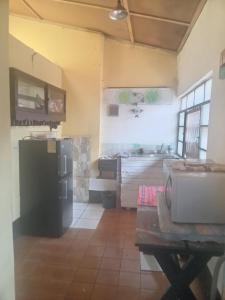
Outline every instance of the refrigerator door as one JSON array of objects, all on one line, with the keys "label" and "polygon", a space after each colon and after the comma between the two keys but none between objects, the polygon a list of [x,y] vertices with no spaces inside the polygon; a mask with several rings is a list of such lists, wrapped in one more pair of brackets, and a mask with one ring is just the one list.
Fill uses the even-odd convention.
[{"label": "refrigerator door", "polygon": [[59,162],[58,167],[58,176],[61,177],[67,176],[73,173],[73,146],[72,139],[62,139],[64,140],[57,141],[57,149]]}]

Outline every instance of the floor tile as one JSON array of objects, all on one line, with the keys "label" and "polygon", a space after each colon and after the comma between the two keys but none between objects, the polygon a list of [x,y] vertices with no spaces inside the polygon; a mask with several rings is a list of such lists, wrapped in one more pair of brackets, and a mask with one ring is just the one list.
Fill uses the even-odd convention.
[{"label": "floor tile", "polygon": [[140,292],[141,291],[137,288],[121,286],[119,288],[118,286],[117,294],[117,298],[115,299],[120,300],[139,300]]},{"label": "floor tile", "polygon": [[61,238],[60,236],[60,240],[65,241],[69,240],[69,242],[72,242],[73,240],[77,235],[79,231],[79,229],[71,228],[69,228],[64,234]]},{"label": "floor tile", "polygon": [[107,241],[107,247],[112,247],[123,248],[124,246],[124,238],[116,237],[109,237],[109,239]]},{"label": "floor tile", "polygon": [[84,214],[84,210],[73,210],[73,218],[79,218]]},{"label": "floor tile", "polygon": [[82,214],[82,218],[87,219],[91,219],[100,221],[101,217],[102,217],[103,211],[93,210],[87,210]]},{"label": "floor tile", "polygon": [[50,279],[56,281],[71,283],[74,276],[75,272],[74,268],[70,267],[66,267],[58,265],[50,265],[44,264],[40,264],[36,267],[35,271],[32,276],[36,278],[43,278],[47,280]]},{"label": "floor tile", "polygon": [[95,283],[97,276],[98,271],[95,269],[79,268],[74,277],[74,282],[77,283]]},{"label": "floor tile", "polygon": [[116,300],[117,298],[117,291],[116,287],[109,286],[105,285],[100,285],[96,284],[93,290],[92,297],[91,295],[91,300]]},{"label": "floor tile", "polygon": [[83,249],[78,249],[80,248],[76,249],[72,248],[64,258],[65,263],[70,266],[74,268],[76,268],[80,266],[80,263],[83,259],[85,255],[85,253]]},{"label": "floor tile", "polygon": [[57,295],[53,293],[49,292],[40,292],[35,296],[38,298],[34,298],[31,294],[30,299],[39,300],[39,299],[44,300],[64,300],[65,298],[65,296],[63,295]]},{"label": "floor tile", "polygon": [[90,203],[86,209],[88,211],[94,210],[92,211],[96,210],[97,211],[102,211],[103,212],[105,210],[102,205],[103,204],[98,203],[100,204],[92,204]]},{"label": "floor tile", "polygon": [[106,270],[111,270],[118,271],[120,270],[121,260],[117,258],[110,258],[104,257],[102,260],[100,268]]},{"label": "floor tile", "polygon": [[107,247],[105,248],[104,257],[113,258],[121,258],[123,253],[123,249],[118,247]]},{"label": "floor tile", "polygon": [[88,204],[89,203],[75,202],[73,204],[73,209],[75,210],[79,210],[87,208]]},{"label": "floor tile", "polygon": [[101,265],[102,259],[100,257],[92,256],[84,256],[81,262],[80,263],[80,267],[90,269],[99,269]]},{"label": "floor tile", "polygon": [[39,266],[39,262],[34,261],[30,259],[24,259],[21,261],[15,261],[15,274],[16,278],[22,277],[29,278],[33,277],[38,266]]},{"label": "floor tile", "polygon": [[33,295],[39,299],[50,297],[53,299],[57,296],[65,296],[67,290],[70,284],[66,282],[52,280],[51,278],[45,279],[47,278],[41,278],[36,279],[32,278],[24,278],[26,279],[16,280],[16,292],[23,293],[25,294],[23,295],[30,295],[31,300]]},{"label": "floor tile", "polygon": [[123,272],[121,270],[120,274],[119,285],[122,286],[126,286],[130,287],[139,288],[140,286],[140,273]]},{"label": "floor tile", "polygon": [[131,239],[126,238],[124,241],[124,247],[126,248],[130,248],[137,249],[137,247],[135,245],[135,238],[129,238]]},{"label": "floor tile", "polygon": [[62,265],[66,264],[65,258],[66,254],[66,251],[60,251],[56,252],[52,250],[38,249],[34,249],[29,253],[28,258],[38,262],[40,262],[52,264],[62,264]]},{"label": "floor tile", "polygon": [[91,296],[94,285],[93,284],[81,283],[72,283],[69,288],[67,294],[66,292],[66,296],[64,300],[89,300]]},{"label": "floor tile", "polygon": [[104,248],[107,242],[107,237],[101,236],[96,236],[95,234],[91,237],[90,241],[90,245],[97,246],[104,246]]},{"label": "floor tile", "polygon": [[123,250],[123,259],[128,259],[139,260],[140,262],[140,254],[138,250],[139,249],[135,249],[125,248]]},{"label": "floor tile", "polygon": [[70,251],[74,252],[73,253],[77,251],[82,251],[84,253],[88,247],[90,243],[90,238],[82,238],[84,239],[79,238],[75,238],[72,242],[70,247]]},{"label": "floor tile", "polygon": [[163,291],[157,290],[149,290],[141,289],[140,292],[139,300],[159,300],[162,295],[163,295]]},{"label": "floor tile", "polygon": [[94,207],[99,208],[100,208],[104,210],[103,205],[102,207],[102,203],[89,203],[89,207],[96,208]]},{"label": "floor tile", "polygon": [[96,229],[99,222],[99,220],[88,219],[80,218],[74,226],[74,228],[83,228],[92,229]]},{"label": "floor tile", "polygon": [[112,285],[116,286],[118,284],[119,278],[119,273],[118,271],[100,270],[98,274],[96,282],[97,284]]},{"label": "floor tile", "polygon": [[162,270],[159,264],[153,255],[144,255],[143,252],[140,252],[140,256],[141,270],[144,271],[162,271]]},{"label": "floor tile", "polygon": [[79,231],[76,237],[76,239],[83,240],[90,240],[95,232],[93,229],[84,228],[80,228],[82,229],[79,229]]},{"label": "floor tile", "polygon": [[105,247],[103,246],[89,246],[86,251],[85,254],[87,256],[91,256],[102,257],[104,253]]},{"label": "floor tile", "polygon": [[140,262],[137,260],[126,259],[122,259],[121,264],[121,271],[132,272],[140,272]]},{"label": "floor tile", "polygon": [[166,278],[162,272],[141,272],[141,288],[144,289],[158,290],[162,289],[166,289],[169,285],[167,278]]},{"label": "floor tile", "polygon": [[70,228],[77,228],[77,226],[76,225],[79,219],[80,218],[74,218],[72,224],[71,222]]}]

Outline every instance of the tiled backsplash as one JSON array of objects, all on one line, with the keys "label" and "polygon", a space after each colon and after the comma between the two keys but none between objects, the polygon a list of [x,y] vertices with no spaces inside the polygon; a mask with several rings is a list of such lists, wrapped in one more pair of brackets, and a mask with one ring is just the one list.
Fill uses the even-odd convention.
[{"label": "tiled backsplash", "polygon": [[104,143],[102,144],[101,155],[104,156],[109,156],[117,154],[122,154],[120,155],[127,154],[138,154],[139,149],[143,149],[145,155],[146,154],[153,153],[159,151],[166,153],[171,149],[170,151],[173,152],[175,151],[175,145],[173,144],[168,145],[168,144],[155,145],[137,144],[129,144],[111,143]]},{"label": "tiled backsplash", "polygon": [[74,202],[88,202],[89,198],[89,187],[90,165],[90,139],[89,137],[85,137],[79,136],[81,137],[74,137],[73,140],[73,148],[74,160],[73,164],[74,176]]}]

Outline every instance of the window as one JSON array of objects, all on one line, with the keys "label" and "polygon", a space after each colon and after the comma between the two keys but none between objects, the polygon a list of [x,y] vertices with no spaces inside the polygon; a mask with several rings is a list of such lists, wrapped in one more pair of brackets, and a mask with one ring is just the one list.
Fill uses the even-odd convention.
[{"label": "window", "polygon": [[206,159],[208,138],[208,129],[209,121],[210,103],[211,97],[212,79],[210,79],[197,86],[197,87],[186,94],[180,99],[180,110],[178,114],[178,123],[177,146],[177,153],[180,157],[189,158],[195,158]]}]

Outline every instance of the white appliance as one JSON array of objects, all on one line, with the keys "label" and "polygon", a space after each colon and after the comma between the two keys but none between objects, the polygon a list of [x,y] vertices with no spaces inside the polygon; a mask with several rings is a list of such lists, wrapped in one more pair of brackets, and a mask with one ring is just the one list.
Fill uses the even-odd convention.
[{"label": "white appliance", "polygon": [[173,170],[170,166],[166,173],[167,178],[164,183],[165,185],[165,198],[171,211],[171,218],[173,222],[184,223],[202,223],[221,224],[225,224],[225,173],[219,172],[194,172]]}]

